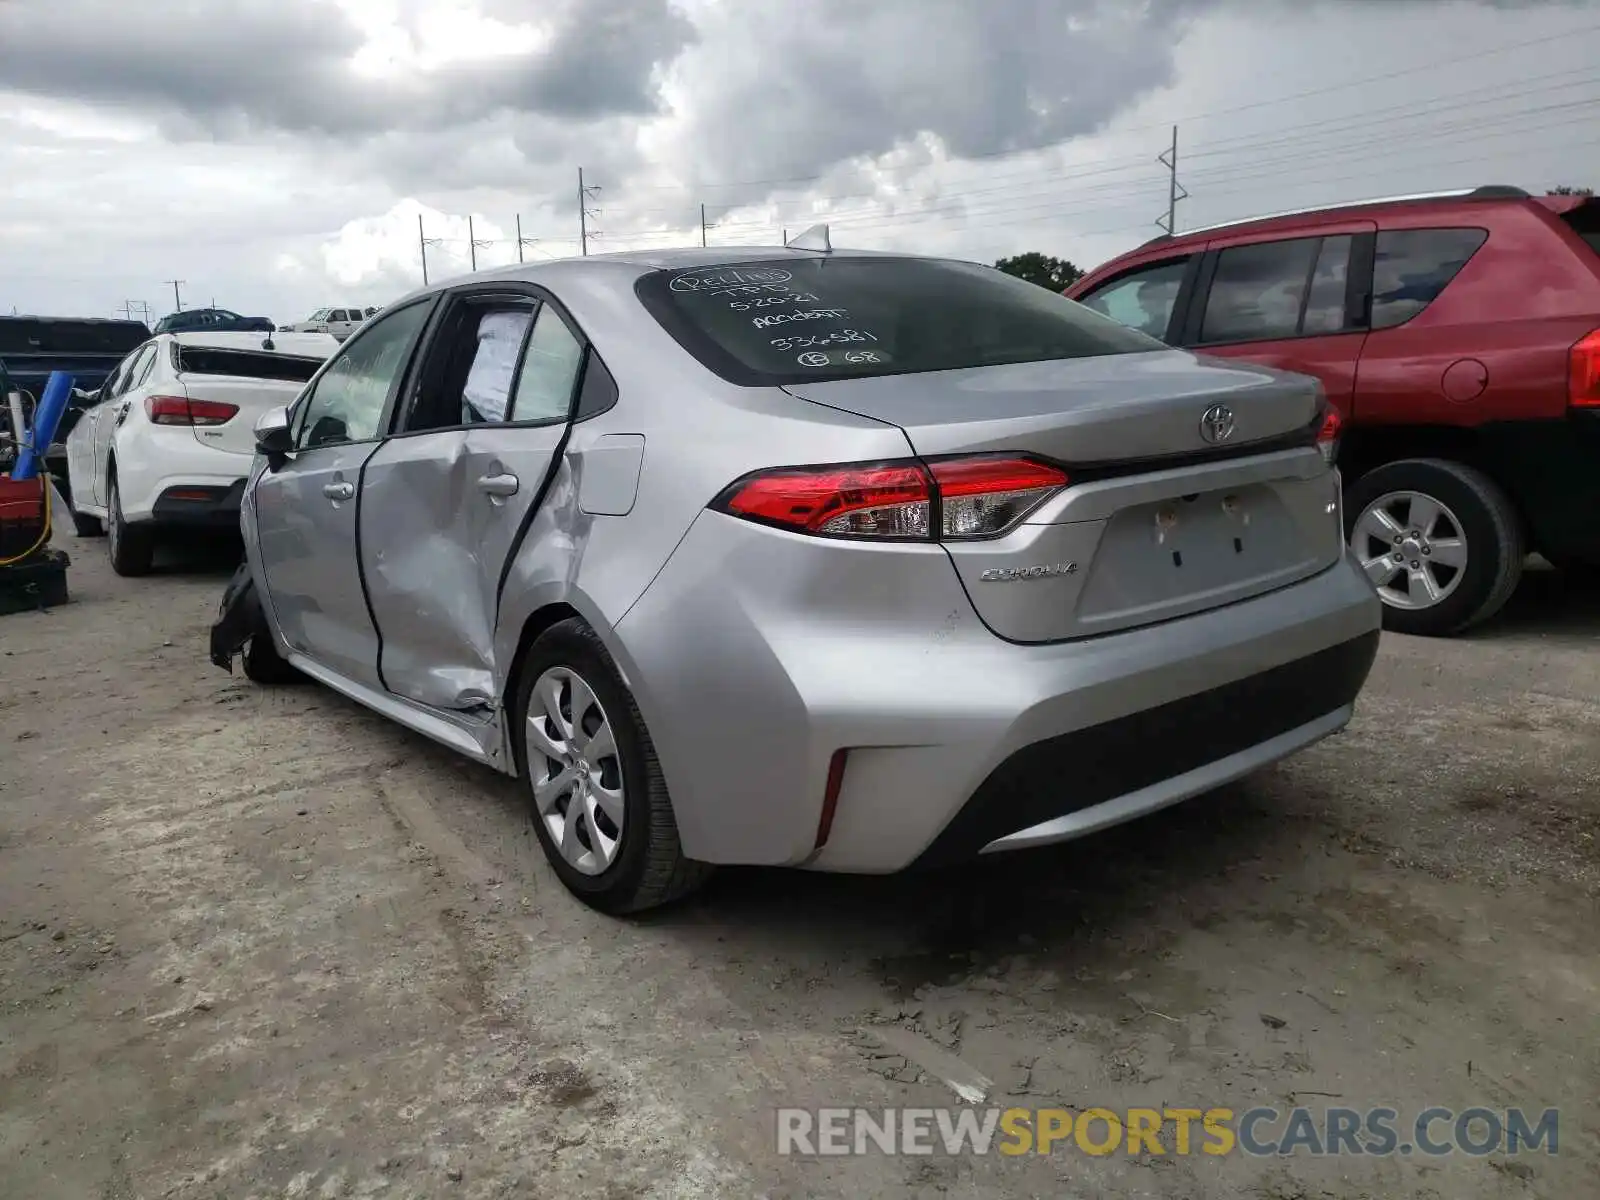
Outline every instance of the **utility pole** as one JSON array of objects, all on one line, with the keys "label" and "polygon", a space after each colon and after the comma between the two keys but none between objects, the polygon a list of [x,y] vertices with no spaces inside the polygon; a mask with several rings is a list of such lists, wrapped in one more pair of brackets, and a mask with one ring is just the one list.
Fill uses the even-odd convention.
[{"label": "utility pole", "polygon": [[707,247],[707,232],[708,228],[716,228],[715,224],[708,224],[706,217],[706,206],[702,203],[700,206],[700,218],[701,240],[702,247]]},{"label": "utility pole", "polygon": [[180,290],[180,285],[187,281],[177,279],[162,282],[170,283],[173,287],[175,303],[175,311],[182,312],[182,307]]},{"label": "utility pole", "polygon": [[578,194],[580,222],[580,245],[582,255],[587,256],[587,243],[590,237],[600,237],[599,232],[591,232],[588,228],[587,221],[590,216],[598,216],[598,212],[587,207],[588,200],[597,195],[602,189],[598,186],[584,186],[583,168],[578,167]]},{"label": "utility pole", "polygon": [[1176,234],[1176,206],[1178,201],[1187,198],[1189,194],[1178,181],[1178,127],[1174,125],[1172,131],[1172,140],[1170,148],[1158,157],[1158,162],[1169,168],[1169,202],[1167,212],[1164,219],[1158,218],[1155,224],[1166,232],[1170,236]]},{"label": "utility pole", "polygon": [[439,245],[442,239],[429,239],[424,236],[423,216],[419,211],[418,218],[419,240],[423,281],[425,287],[429,281],[426,254],[427,247],[431,245]]},{"label": "utility pole", "polygon": [[493,240],[480,240],[475,238],[472,214],[468,214],[470,259],[472,272],[476,272],[477,268],[476,261],[476,250],[480,247],[487,247],[493,244]]},{"label": "utility pole", "polygon": [[523,251],[525,246],[533,246],[539,239],[523,236],[519,213],[516,217],[517,246],[518,248],[518,262],[524,261]]}]

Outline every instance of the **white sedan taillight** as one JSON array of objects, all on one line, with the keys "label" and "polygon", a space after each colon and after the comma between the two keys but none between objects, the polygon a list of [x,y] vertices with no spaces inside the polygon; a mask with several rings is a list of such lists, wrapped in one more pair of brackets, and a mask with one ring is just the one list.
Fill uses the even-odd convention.
[{"label": "white sedan taillight", "polygon": [[713,508],[745,519],[818,536],[895,541],[969,540],[994,537],[1009,531],[1050,496],[1067,486],[1069,477],[1058,467],[1027,458],[1003,454],[923,462],[911,460],[761,471],[735,482],[712,503]]}]

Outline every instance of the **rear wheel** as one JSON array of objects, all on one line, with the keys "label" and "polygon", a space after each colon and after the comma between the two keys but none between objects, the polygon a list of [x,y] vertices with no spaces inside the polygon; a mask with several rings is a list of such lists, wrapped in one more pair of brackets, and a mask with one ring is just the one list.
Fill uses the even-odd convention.
[{"label": "rear wheel", "polygon": [[666,785],[652,743],[636,705],[596,634],[579,620],[565,620],[536,639],[520,672],[513,711],[518,772],[530,796],[535,830],[549,862],[566,887],[591,907],[613,914],[637,912],[664,904],[693,890],[707,877],[711,868],[684,858]]},{"label": "rear wheel", "polygon": [[116,477],[113,473],[109,482],[107,531],[109,556],[113,570],[120,575],[130,577],[143,576],[150,571],[153,562],[154,546],[153,531],[145,524],[131,525],[124,519],[120,504],[120,494]]},{"label": "rear wheel", "polygon": [[1521,520],[1502,489],[1480,470],[1447,460],[1415,459],[1386,464],[1357,479],[1345,492],[1348,543],[1384,602],[1384,628],[1428,637],[1456,634],[1493,616],[1511,596],[1519,580],[1526,551]]}]

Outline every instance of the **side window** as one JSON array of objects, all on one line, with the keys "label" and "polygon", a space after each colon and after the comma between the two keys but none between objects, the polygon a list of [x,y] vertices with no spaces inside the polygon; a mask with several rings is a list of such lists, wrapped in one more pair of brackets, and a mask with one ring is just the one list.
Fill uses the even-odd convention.
[{"label": "side window", "polygon": [[146,351],[138,362],[134,364],[129,376],[130,381],[126,389],[130,391],[144,386],[151,376],[155,364],[158,357],[158,343],[152,343],[147,346]]},{"label": "side window", "polygon": [[336,358],[318,378],[311,392],[299,406],[296,445],[302,448],[377,438],[387,397],[404,370],[412,346],[432,306],[424,300],[407,306],[372,324],[339,348]]},{"label": "side window", "polygon": [[1347,326],[1347,284],[1353,238],[1348,234],[1323,239],[1312,277],[1300,329],[1301,335],[1332,334],[1342,332]]},{"label": "side window", "polygon": [[471,332],[472,344],[470,364],[461,392],[460,424],[497,423],[507,420],[518,361],[534,315],[531,307],[501,310],[485,309],[478,315],[474,332],[469,321],[466,332]]},{"label": "side window", "polygon": [[1139,269],[1111,281],[1080,298],[1081,303],[1118,322],[1160,339],[1165,339],[1188,263],[1187,258]]},{"label": "side window", "polygon": [[583,346],[557,311],[549,304],[541,306],[522,359],[511,416],[515,422],[565,420],[571,410],[572,397],[582,363]]},{"label": "side window", "polygon": [[1205,306],[1200,337],[1201,343],[1258,340],[1292,337],[1298,335],[1301,313],[1322,240],[1314,238],[1261,243],[1229,248],[1221,251]]},{"label": "side window", "polygon": [[151,342],[141,347],[128,357],[123,366],[113,378],[112,384],[107,390],[107,398],[119,397],[128,391],[147,368],[155,353],[155,343]]},{"label": "side window", "polygon": [[1487,232],[1480,229],[1436,229],[1380,232],[1376,238],[1371,328],[1375,330],[1396,326],[1416,316],[1438,296],[1487,239]]}]

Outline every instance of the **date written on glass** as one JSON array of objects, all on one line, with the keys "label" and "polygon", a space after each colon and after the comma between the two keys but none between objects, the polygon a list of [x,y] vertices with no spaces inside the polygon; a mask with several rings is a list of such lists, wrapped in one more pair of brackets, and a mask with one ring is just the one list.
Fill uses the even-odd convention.
[{"label": "date written on glass", "polygon": [[817,351],[808,351],[797,356],[797,362],[803,366],[817,368],[829,366],[838,363],[855,365],[860,364],[880,363],[883,361],[877,351],[858,349],[832,353]]},{"label": "date written on glass", "polygon": [[800,349],[846,343],[877,342],[878,338],[869,332],[850,329],[843,329],[826,334],[810,335],[800,335],[771,339],[772,346],[779,350]]},{"label": "date written on glass", "polygon": [[[779,295],[758,295],[751,299],[729,301],[728,308],[737,311],[747,311],[753,308],[757,308],[819,302],[820,298],[813,294],[805,292],[792,292],[778,285],[768,285],[762,288],[736,289],[737,293],[772,291],[784,293]],[[736,294],[731,289],[727,294]]]}]

